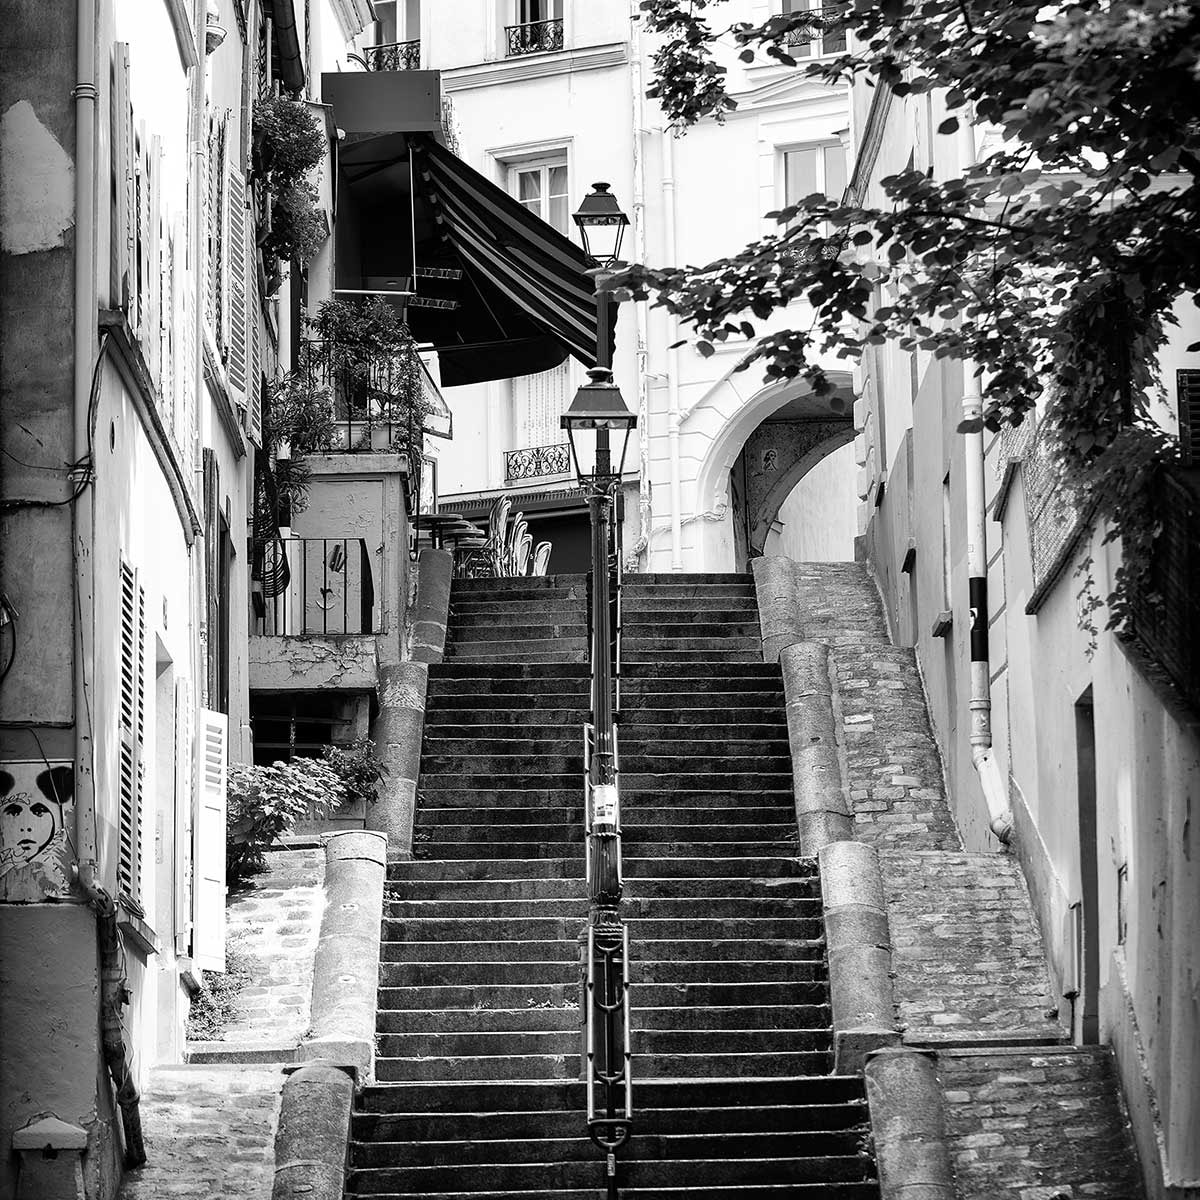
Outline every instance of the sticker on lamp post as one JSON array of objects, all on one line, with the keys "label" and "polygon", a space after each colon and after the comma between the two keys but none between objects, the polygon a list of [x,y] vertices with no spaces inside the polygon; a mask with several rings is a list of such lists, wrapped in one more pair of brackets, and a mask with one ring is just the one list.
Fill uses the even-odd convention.
[{"label": "sticker on lamp post", "polygon": [[612,830],[616,829],[618,822],[618,790],[616,784],[598,784],[592,788],[592,814],[593,826],[604,826]]}]

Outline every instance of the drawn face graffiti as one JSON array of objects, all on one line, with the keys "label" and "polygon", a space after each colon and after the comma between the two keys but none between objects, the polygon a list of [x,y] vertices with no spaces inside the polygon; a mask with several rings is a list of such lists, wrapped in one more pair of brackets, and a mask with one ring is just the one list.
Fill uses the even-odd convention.
[{"label": "drawn face graffiti", "polygon": [[25,793],[14,793],[5,798],[0,805],[0,852],[10,852],[12,861],[18,865],[29,861],[49,844],[57,832],[61,822],[59,806]]}]

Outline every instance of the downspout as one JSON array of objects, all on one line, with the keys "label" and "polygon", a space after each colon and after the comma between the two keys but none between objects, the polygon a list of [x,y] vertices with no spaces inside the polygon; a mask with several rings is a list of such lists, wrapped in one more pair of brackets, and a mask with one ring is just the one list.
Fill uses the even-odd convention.
[{"label": "downspout", "polygon": [[101,369],[96,342],[97,302],[95,249],[96,235],[96,114],[98,95],[96,76],[97,30],[96,0],[77,0],[77,81],[74,91],[76,130],[75,157],[75,231],[73,360],[73,434],[76,469],[88,472],[73,508],[73,546],[78,630],[74,651],[74,692],[75,828],[78,884],[96,913],[100,972],[102,1053],[113,1083],[122,1118],[126,1167],[141,1166],[146,1160],[140,1117],[138,1092],[134,1084],[123,1040],[121,1011],[127,1000],[127,983],[120,947],[115,903],[97,882],[96,820],[90,679],[94,679],[94,621],[95,467],[92,455],[93,398],[99,394]]},{"label": "downspout", "polygon": [[[637,402],[639,461],[639,534],[631,554],[635,567],[641,555],[646,553],[646,565],[649,566],[649,545],[652,520],[652,504],[649,445],[650,441],[647,318],[647,301],[638,301],[635,306],[637,329]],[[644,136],[644,107],[641,27],[639,0],[631,0],[630,9],[631,35],[631,95],[633,124],[633,189],[634,258],[639,263],[646,262],[646,234]]]},{"label": "downspout", "polygon": [[[969,737],[972,759],[983,793],[992,833],[1005,845],[1011,841],[1013,820],[1006,784],[994,754],[991,715],[989,632],[989,611],[987,591],[988,562],[985,501],[985,454],[981,421],[983,410],[980,375],[973,360],[963,360],[962,418],[975,424],[975,431],[964,434],[964,455],[967,544],[968,601],[970,616],[970,662]],[[961,168],[964,172],[975,163],[974,125],[963,117],[959,126]]]},{"label": "downspout", "polygon": [[[667,312],[668,346],[667,357],[669,482],[670,487],[671,571],[683,571],[682,542],[682,517],[680,443],[681,418],[679,384],[678,318],[675,314]],[[673,266],[678,262],[678,254],[675,215],[675,180],[673,136],[669,128],[663,127],[662,134],[664,233],[668,263]]]}]

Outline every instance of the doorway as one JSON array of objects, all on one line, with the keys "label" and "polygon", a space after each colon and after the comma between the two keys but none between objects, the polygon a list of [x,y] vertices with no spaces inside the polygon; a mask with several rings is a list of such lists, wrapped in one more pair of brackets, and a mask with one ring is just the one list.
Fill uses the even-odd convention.
[{"label": "doorway", "polygon": [[1081,1044],[1099,1043],[1100,951],[1099,918],[1096,750],[1093,693],[1090,685],[1074,705],[1076,748],[1080,879],[1079,916],[1076,932],[1076,950],[1078,966],[1075,1038]]}]

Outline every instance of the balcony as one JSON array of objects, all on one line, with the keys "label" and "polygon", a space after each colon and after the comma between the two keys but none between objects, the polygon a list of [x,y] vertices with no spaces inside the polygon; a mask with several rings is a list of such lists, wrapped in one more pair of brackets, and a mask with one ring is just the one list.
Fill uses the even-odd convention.
[{"label": "balcony", "polygon": [[518,449],[505,453],[505,477],[508,482],[568,474],[571,470],[571,461],[569,443],[558,444]]},{"label": "balcony", "polygon": [[315,339],[304,340],[301,363],[311,385],[328,387],[333,401],[334,430],[330,450],[337,453],[392,452],[419,456],[423,432],[447,436],[449,431],[437,425],[449,421],[449,412],[440,390],[424,361],[415,351],[386,351],[343,343],[330,343]]},{"label": "balcony", "polygon": [[511,57],[529,54],[563,50],[564,45],[563,18],[553,19],[519,24],[506,27],[506,56]]},{"label": "balcony", "polygon": [[365,48],[361,55],[350,55],[349,58],[363,66],[367,71],[414,71],[420,69],[421,43],[419,39],[383,44]]},{"label": "balcony", "polygon": [[291,536],[280,538],[268,546],[262,575],[286,582],[276,594],[264,598],[261,636],[328,636],[373,634],[377,626],[377,611],[372,554],[364,538],[311,538]]},{"label": "balcony", "polygon": [[[847,48],[846,32],[842,26],[846,10],[845,5],[834,5],[810,9],[804,23],[793,28],[786,37],[786,44],[796,58],[811,54],[819,56],[843,53]],[[796,16],[801,14],[794,12],[786,15]]]}]

